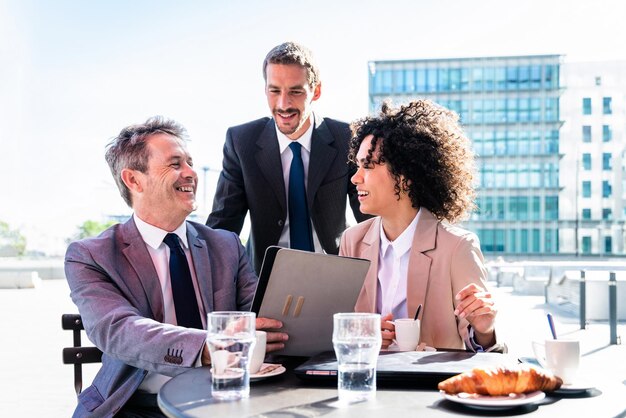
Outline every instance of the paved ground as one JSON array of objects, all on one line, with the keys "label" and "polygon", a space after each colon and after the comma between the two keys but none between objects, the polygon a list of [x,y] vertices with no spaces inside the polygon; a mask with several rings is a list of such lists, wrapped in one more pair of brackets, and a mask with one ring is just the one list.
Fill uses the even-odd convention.
[{"label": "paved ground", "polygon": [[[60,317],[62,313],[77,312],[69,297],[69,290],[64,280],[45,280],[38,288],[13,290],[0,289],[0,316],[2,320],[2,339],[0,343],[0,403],[3,417],[29,417],[42,416],[53,417],[70,417],[76,402],[73,386],[72,366],[62,364],[61,348],[70,345],[72,340],[70,332],[61,330]],[[609,346],[609,326],[605,323],[591,323],[586,330],[579,330],[577,318],[564,315],[556,311],[547,309],[543,297],[513,295],[510,288],[494,289],[500,305],[498,331],[507,342],[511,353],[517,356],[532,356],[531,340],[549,339],[550,335],[545,314],[550,311],[555,315],[557,332],[562,336],[580,339],[582,352],[582,373],[589,371],[605,370],[606,378],[622,382],[626,400],[626,324],[620,324],[617,330],[625,344]],[[97,369],[98,365],[87,365],[84,379],[89,382]]]}]

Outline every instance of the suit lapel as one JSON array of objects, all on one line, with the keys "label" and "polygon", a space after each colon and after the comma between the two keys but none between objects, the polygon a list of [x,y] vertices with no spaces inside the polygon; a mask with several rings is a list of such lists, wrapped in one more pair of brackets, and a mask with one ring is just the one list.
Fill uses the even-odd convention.
[{"label": "suit lapel", "polygon": [[371,261],[369,270],[368,270],[363,287],[365,289],[367,304],[367,308],[369,312],[376,312],[376,299],[378,283],[378,268],[380,245],[380,218],[378,217],[372,222],[361,243],[362,247],[359,253],[361,258],[367,259]]},{"label": "suit lapel", "polygon": [[270,119],[259,136],[256,143],[259,149],[255,155],[256,161],[260,170],[269,184],[285,213],[287,209],[286,198],[286,194],[279,147],[274,120]]},{"label": "suit lapel", "polygon": [[426,310],[426,306],[425,302],[430,276],[430,271],[432,260],[429,256],[424,254],[424,252],[434,249],[436,245],[437,228],[438,222],[432,213],[425,208],[421,208],[412,245],[411,250],[408,268],[407,293],[407,309],[409,317],[413,316],[419,304],[423,304],[422,315]]},{"label": "suit lapel", "polygon": [[126,283],[132,291],[140,291],[138,285],[142,287],[145,294],[154,319],[161,322],[164,321],[164,305],[162,292],[159,279],[153,263],[145,244],[132,218],[121,226],[122,238],[126,247],[122,249],[122,252],[134,270],[139,280],[137,283],[131,281],[131,275],[128,275],[124,278]]},{"label": "suit lapel", "polygon": [[337,153],[337,149],[332,146],[334,138],[322,117],[315,115],[315,128],[312,135],[311,148],[308,173],[307,198],[309,209],[311,211],[315,195],[325,176],[336,157]]},{"label": "suit lapel", "polygon": [[199,238],[197,230],[188,221],[187,226],[187,237],[196,275],[205,313],[209,313],[213,311],[213,301],[212,297],[213,293],[212,284],[211,266],[206,241]]}]

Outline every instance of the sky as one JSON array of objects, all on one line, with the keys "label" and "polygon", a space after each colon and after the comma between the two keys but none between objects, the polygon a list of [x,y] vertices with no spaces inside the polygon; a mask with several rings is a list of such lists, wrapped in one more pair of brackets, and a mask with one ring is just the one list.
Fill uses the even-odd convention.
[{"label": "sky", "polygon": [[208,215],[221,164],[224,137],[227,127],[269,115],[260,65],[269,49],[287,40],[297,41],[312,49],[321,69],[322,95],[314,107],[318,113],[349,122],[368,114],[368,61],[377,60],[549,54],[564,54],[566,61],[626,60],[626,24],[626,3],[622,0],[488,0],[484,1],[442,0],[343,0],[307,2],[289,2],[269,0],[190,1],[140,0],[0,0],[0,149],[4,160],[0,167],[0,219],[27,236],[28,250],[63,255],[66,241],[86,219],[104,221],[108,215],[132,213],[120,197],[103,158],[105,146],[124,126],[145,121],[149,116],[162,115],[176,120],[187,128],[191,141],[189,148],[199,172],[198,216]]}]

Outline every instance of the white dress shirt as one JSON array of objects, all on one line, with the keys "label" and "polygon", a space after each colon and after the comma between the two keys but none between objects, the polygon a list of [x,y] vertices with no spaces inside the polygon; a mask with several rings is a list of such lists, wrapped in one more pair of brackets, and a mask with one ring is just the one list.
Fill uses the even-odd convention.
[{"label": "white dress shirt", "polygon": [[[290,139],[275,126],[278,139],[282,165],[286,193],[288,194],[291,162],[293,158],[293,154],[289,145],[294,142],[298,142],[301,146],[301,154],[303,162],[305,187],[308,187],[308,176],[311,147],[314,124],[314,117],[312,113],[310,117],[311,123],[309,127],[301,137],[294,141]],[[278,245],[282,247],[290,248],[289,220],[289,216],[287,211],[287,217],[279,240]],[[315,252],[324,252],[312,222],[311,223],[313,241]],[[287,206],[289,201],[287,194],[286,196]]]},{"label": "white dress shirt", "polygon": [[[138,230],[142,238],[145,243],[155,268],[162,292],[164,305],[164,323],[177,325],[176,315],[170,279],[169,263],[170,249],[163,241],[168,232],[145,222],[134,213],[133,217]],[[189,265],[201,319],[204,328],[206,329],[206,314],[203,307],[199,289],[198,282],[189,247],[186,232],[186,222],[183,222],[177,229],[172,232],[179,237]],[[157,393],[161,386],[171,378],[154,372],[149,372],[141,384],[138,389],[144,392],[153,393]]]},{"label": "white dress shirt", "polygon": [[386,236],[381,221],[380,224],[380,243],[378,277],[377,306],[377,310],[382,316],[392,313],[394,319],[410,317],[407,311],[407,295],[408,265],[410,257],[410,251],[418,221],[419,210],[414,219],[400,235],[394,241],[390,241]]}]

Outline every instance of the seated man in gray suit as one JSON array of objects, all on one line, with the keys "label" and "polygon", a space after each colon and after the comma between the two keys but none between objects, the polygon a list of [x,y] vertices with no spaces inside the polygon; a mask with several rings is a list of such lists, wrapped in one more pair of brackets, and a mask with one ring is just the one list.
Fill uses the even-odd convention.
[{"label": "seated man in gray suit", "polygon": [[[249,310],[258,280],[237,235],[231,232],[214,230],[185,219],[196,207],[197,176],[185,144],[186,133],[183,127],[174,122],[155,117],[143,124],[126,127],[108,146],[106,159],[124,200],[133,208],[134,214],[126,223],[115,225],[97,237],[72,243],[66,253],[65,268],[72,298],[82,317],[89,339],[103,351],[102,366],[91,385],[80,394],[74,416],[95,416],[108,417],[163,416],[156,405],[156,393],[166,380],[194,367],[211,363],[206,341],[206,313],[219,310]],[[279,332],[268,332],[268,352],[282,348],[287,335]],[[282,327],[282,322],[259,317],[256,324],[258,329]]]},{"label": "seated man in gray suit", "polygon": [[313,103],[321,97],[322,86],[318,67],[308,48],[293,42],[286,42],[273,48],[267,55],[263,64],[263,75],[265,79],[265,92],[272,118],[266,117],[227,129],[223,154],[223,168],[218,182],[211,213],[207,220],[208,226],[240,233],[249,210],[252,230],[246,246],[255,269],[259,273],[267,247],[274,245],[296,249],[337,254],[341,235],[346,228],[346,202],[348,197],[355,219],[359,222],[371,216],[360,213],[356,188],[349,180],[354,173],[354,167],[348,165],[347,155],[350,132],[348,124],[329,118],[324,118],[312,111]]}]

